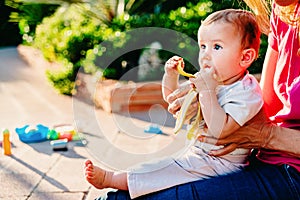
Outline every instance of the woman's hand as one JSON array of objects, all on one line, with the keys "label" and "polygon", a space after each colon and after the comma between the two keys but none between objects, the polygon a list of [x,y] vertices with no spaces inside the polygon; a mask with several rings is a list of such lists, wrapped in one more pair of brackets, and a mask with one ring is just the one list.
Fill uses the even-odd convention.
[{"label": "woman's hand", "polygon": [[[185,98],[185,97],[191,89],[192,88],[190,83],[188,80],[180,85],[178,89],[177,89],[167,97],[167,103],[169,104],[168,109],[169,112],[176,118],[177,118],[177,116]],[[186,116],[186,120],[188,120],[194,116],[195,115],[196,115],[198,104],[198,102],[196,98],[188,110]]]},{"label": "woman's hand", "polygon": [[231,152],[237,148],[248,148],[246,149],[266,147],[271,139],[271,133],[273,126],[277,126],[272,123],[266,115],[263,108],[261,111],[253,118],[238,130],[230,135],[222,139],[222,134],[219,139],[203,136],[201,136],[198,138],[200,141],[216,145],[221,145],[225,146],[222,149],[210,151],[210,155],[215,156],[221,156],[227,154]]}]

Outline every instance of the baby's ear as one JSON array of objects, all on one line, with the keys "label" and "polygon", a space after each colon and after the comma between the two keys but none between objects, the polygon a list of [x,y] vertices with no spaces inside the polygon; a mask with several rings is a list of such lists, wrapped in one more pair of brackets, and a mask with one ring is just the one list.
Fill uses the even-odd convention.
[{"label": "baby's ear", "polygon": [[244,49],[242,52],[242,57],[240,63],[241,66],[247,68],[252,64],[255,59],[256,59],[257,55],[256,51],[252,48],[248,48],[250,49]]}]

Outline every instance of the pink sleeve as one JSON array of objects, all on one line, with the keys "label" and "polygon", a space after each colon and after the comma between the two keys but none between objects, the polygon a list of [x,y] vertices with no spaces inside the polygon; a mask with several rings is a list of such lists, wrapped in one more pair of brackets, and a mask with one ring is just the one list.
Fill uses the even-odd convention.
[{"label": "pink sleeve", "polygon": [[297,77],[288,89],[289,97],[289,104],[283,112],[279,112],[275,118],[277,120],[282,123],[279,125],[285,127],[289,128],[292,128],[300,130],[300,120],[299,122],[300,116],[300,108],[299,104],[300,94],[300,77]]}]

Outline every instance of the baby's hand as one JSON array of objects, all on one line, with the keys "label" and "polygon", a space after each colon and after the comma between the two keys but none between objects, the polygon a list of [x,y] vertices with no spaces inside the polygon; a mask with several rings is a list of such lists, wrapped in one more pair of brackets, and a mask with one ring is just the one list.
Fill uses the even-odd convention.
[{"label": "baby's hand", "polygon": [[179,63],[179,61],[181,61],[183,66],[180,67],[184,67],[184,63],[182,58],[178,56],[174,56],[168,60],[165,65],[165,73],[168,75],[179,75],[178,71],[177,70],[177,66]]},{"label": "baby's hand", "polygon": [[212,68],[203,68],[205,69],[201,69],[200,72],[198,72],[195,74],[196,78],[190,78],[191,83],[195,86],[198,92],[200,92],[204,90],[215,90],[218,85],[217,77],[214,69]]}]

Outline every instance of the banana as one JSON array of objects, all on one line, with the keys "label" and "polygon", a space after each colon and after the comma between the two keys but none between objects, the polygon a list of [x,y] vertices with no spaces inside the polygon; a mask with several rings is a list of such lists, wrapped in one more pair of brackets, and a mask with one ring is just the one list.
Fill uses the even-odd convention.
[{"label": "banana", "polygon": [[[173,130],[176,135],[181,129],[185,121],[186,115],[189,108],[195,98],[197,97],[198,93],[193,87],[186,96],[179,112],[175,125],[174,130]],[[194,138],[198,135],[197,133],[199,129],[200,126],[203,126],[204,120],[203,122],[203,117],[201,113],[201,107],[199,102],[197,110],[197,114],[196,116],[190,125],[189,129],[187,133],[187,138],[188,140],[192,140]]]},{"label": "banana", "polygon": [[190,78],[192,78],[190,77],[194,78],[196,77],[192,74],[185,72],[182,67],[182,62],[183,64],[182,60],[179,60],[178,62],[177,69],[178,73],[183,76]]},{"label": "banana", "polygon": [[186,115],[189,108],[191,104],[196,97],[198,93],[197,93],[195,89],[191,89],[187,95],[186,96],[180,110],[175,124],[174,133],[177,134],[182,127],[185,120]]},{"label": "banana", "polygon": [[200,103],[198,105],[198,109],[197,114],[194,120],[191,124],[188,131],[187,135],[187,139],[190,140],[191,140],[197,136],[198,129],[200,126],[200,122],[201,122],[203,118],[202,117]]},{"label": "banana", "polygon": [[[195,88],[192,88],[186,96],[179,112],[175,125],[174,129],[174,133],[177,134],[181,129],[185,121],[186,115],[189,108],[195,98],[197,97],[198,93]],[[187,134],[187,139],[191,140],[197,136],[198,129],[203,118],[201,112],[201,108],[199,103],[196,117],[195,118],[191,124]],[[192,74],[185,72],[182,67],[182,60],[179,60],[177,67],[177,70],[180,75],[185,76],[191,78],[191,77],[194,78],[196,77]]]}]

